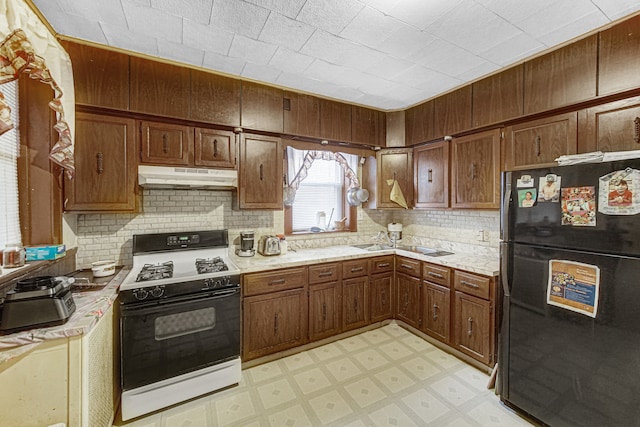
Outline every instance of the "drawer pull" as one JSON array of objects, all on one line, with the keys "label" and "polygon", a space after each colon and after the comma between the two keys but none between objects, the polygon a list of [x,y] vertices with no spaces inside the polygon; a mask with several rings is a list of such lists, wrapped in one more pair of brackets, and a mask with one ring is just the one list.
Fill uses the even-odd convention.
[{"label": "drawer pull", "polygon": [[463,280],[461,280],[460,283],[465,286],[475,289],[479,289],[480,286],[474,283]]},{"label": "drawer pull", "polygon": [[473,332],[473,321],[472,317],[469,317],[468,320],[468,333],[467,331],[468,336],[472,336]]},{"label": "drawer pull", "polygon": [[390,265],[390,263],[380,263],[376,266],[379,268],[389,267]]},{"label": "drawer pull", "polygon": [[278,280],[273,280],[269,282],[269,285],[276,285],[285,283],[285,279],[276,279]]},{"label": "drawer pull", "polygon": [[414,269],[413,266],[406,264],[401,264],[401,267],[413,270]]},{"label": "drawer pull", "polygon": [[434,304],[433,307],[433,319],[435,322],[438,318],[438,308],[439,308],[437,304]]},{"label": "drawer pull", "polygon": [[443,278],[445,277],[441,274],[429,271],[428,270],[427,275],[438,278]]},{"label": "drawer pull", "polygon": [[362,267],[354,267],[353,269],[352,267],[350,271],[353,273],[362,271],[365,269]]},{"label": "drawer pull", "polygon": [[333,275],[333,272],[331,271],[326,271],[328,272],[323,272],[318,274],[318,277],[329,277]]}]

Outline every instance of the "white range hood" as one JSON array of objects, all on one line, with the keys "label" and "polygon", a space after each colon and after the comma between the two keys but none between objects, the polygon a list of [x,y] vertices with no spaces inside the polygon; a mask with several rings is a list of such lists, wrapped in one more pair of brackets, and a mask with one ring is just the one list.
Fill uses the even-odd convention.
[{"label": "white range hood", "polygon": [[138,165],[138,182],[140,186],[147,188],[181,188],[200,189],[223,190],[232,190],[237,188],[238,184],[238,175],[237,170],[227,169],[213,169],[178,167],[160,166]]}]

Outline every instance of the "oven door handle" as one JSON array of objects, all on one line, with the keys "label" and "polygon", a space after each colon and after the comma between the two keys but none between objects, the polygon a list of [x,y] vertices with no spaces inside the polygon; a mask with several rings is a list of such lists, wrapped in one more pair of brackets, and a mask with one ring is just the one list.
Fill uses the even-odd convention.
[{"label": "oven door handle", "polygon": [[121,306],[121,317],[145,315],[168,309],[174,309],[179,304],[192,303],[204,300],[216,300],[230,297],[240,293],[240,287],[230,289],[218,290],[202,294],[191,295],[137,303],[125,304]]}]

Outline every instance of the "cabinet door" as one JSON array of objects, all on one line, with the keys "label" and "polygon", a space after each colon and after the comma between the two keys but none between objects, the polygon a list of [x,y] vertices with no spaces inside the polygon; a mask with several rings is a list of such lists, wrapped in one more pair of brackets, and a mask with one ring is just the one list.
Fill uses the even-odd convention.
[{"label": "cabinet door", "polygon": [[414,204],[416,208],[429,208],[440,207],[445,208],[449,206],[449,141],[442,141],[415,148],[413,153],[414,163],[414,184],[415,202]]},{"label": "cabinet door", "polygon": [[448,135],[452,135],[471,128],[472,124],[472,112],[471,108],[472,100],[472,86],[468,85],[454,91],[434,99],[434,127],[435,129],[434,138],[439,138]]},{"label": "cabinet door", "polygon": [[584,116],[587,120],[580,124],[579,144],[580,152],[602,151],[609,152],[613,151],[636,150],[640,149],[640,96],[604,104],[586,109]]},{"label": "cabinet door", "polygon": [[130,84],[131,95],[130,96],[131,110],[158,115],[176,118],[188,118],[190,114],[190,72],[189,68],[149,60],[132,56],[130,60],[131,77]]},{"label": "cabinet door", "polygon": [[534,59],[525,62],[524,105],[524,115],[549,110],[587,100],[596,96],[597,48],[597,35],[593,35]]},{"label": "cabinet door", "polygon": [[490,336],[491,332],[491,305],[489,301],[474,297],[461,292],[456,291],[455,296],[456,315],[455,316],[455,345],[458,350],[488,365],[492,363],[491,358],[492,353]]},{"label": "cabinet door", "polygon": [[376,156],[377,168],[377,173],[376,208],[400,208],[400,205],[391,200],[391,196],[393,185],[388,185],[388,180],[396,180],[408,206],[412,206],[413,196],[413,176],[412,169],[413,163],[411,150],[401,149],[379,150]]},{"label": "cabinet door", "polygon": [[605,95],[629,89],[640,87],[640,75],[637,71],[640,67],[640,15],[635,16],[599,33],[598,95]]},{"label": "cabinet door", "polygon": [[195,128],[195,158],[194,165],[199,166],[222,168],[229,168],[234,169],[236,166],[236,135],[232,132],[213,129]]},{"label": "cabinet door", "polygon": [[405,111],[405,145],[409,146],[435,139],[434,118],[434,101],[432,100],[413,107]]},{"label": "cabinet door", "polygon": [[385,113],[380,111],[358,106],[351,106],[351,142],[355,143],[381,147],[385,146],[386,138],[385,139],[386,120]]},{"label": "cabinet door", "polygon": [[330,282],[309,287],[309,340],[313,341],[339,334],[341,325],[339,316],[341,299],[340,290],[340,282]]},{"label": "cabinet door", "polygon": [[505,141],[505,170],[529,169],[539,167],[556,165],[555,159],[561,155],[577,153],[577,113],[574,112],[510,126],[505,129],[506,136]]},{"label": "cabinet door", "polygon": [[129,110],[129,56],[121,53],[67,41],[62,41],[63,46],[68,53],[72,61],[74,78],[75,98],[76,103],[123,110]]},{"label": "cabinet door", "polygon": [[305,289],[298,289],[251,297],[245,297],[243,305],[243,344],[242,349],[243,355],[242,359],[246,361],[303,344],[307,333],[307,302]]},{"label": "cabinet door", "polygon": [[283,157],[280,139],[266,136],[244,134],[241,138],[239,173],[239,187],[238,192],[240,209],[282,209],[283,173]]},{"label": "cabinet door", "polygon": [[476,82],[472,84],[472,105],[473,127],[476,128],[493,124],[509,119],[518,117],[523,114],[523,100],[524,68],[521,63],[520,65],[510,68]]},{"label": "cabinet door", "polygon": [[418,328],[420,327],[421,303],[421,282],[419,278],[413,277],[403,274],[396,274],[396,318],[403,321],[409,325]]},{"label": "cabinet door", "polygon": [[324,99],[320,99],[320,137],[329,140],[347,142],[351,141],[351,105]]},{"label": "cabinet door", "polygon": [[424,282],[423,307],[423,331],[430,335],[445,343],[449,343],[450,339],[450,290],[446,287],[426,282]]},{"label": "cabinet door", "polygon": [[173,124],[142,121],[140,125],[141,135],[141,163],[176,165],[189,165],[193,163],[192,157],[193,155],[192,149],[193,145],[192,128],[186,126]]},{"label": "cabinet door", "polygon": [[242,86],[241,117],[241,126],[248,129],[272,132],[283,132],[283,90],[276,88],[255,83],[243,81]]},{"label": "cabinet door", "polygon": [[500,130],[497,129],[454,139],[452,143],[452,184],[451,207],[456,208],[473,208],[486,209],[499,208],[500,178]]},{"label": "cabinet door", "polygon": [[371,323],[378,322],[383,320],[392,318],[393,314],[393,298],[394,294],[393,289],[393,272],[389,273],[385,273],[372,275],[370,283],[370,303]]},{"label": "cabinet door", "polygon": [[284,92],[284,133],[297,136],[320,137],[320,100],[315,96],[290,92]]},{"label": "cabinet door", "polygon": [[344,280],[342,285],[343,321],[343,332],[365,326],[368,324],[369,315],[368,310],[368,288],[367,284],[368,280],[366,276]]},{"label": "cabinet door", "polygon": [[191,70],[191,75],[190,118],[194,120],[222,125],[233,126],[240,126],[240,113],[241,81],[239,80],[202,71]]},{"label": "cabinet door", "polygon": [[136,207],[136,193],[137,171],[135,133],[135,123],[133,119],[105,116],[78,112],[76,116],[75,143],[75,178],[71,180],[65,178],[66,211],[133,211]]}]

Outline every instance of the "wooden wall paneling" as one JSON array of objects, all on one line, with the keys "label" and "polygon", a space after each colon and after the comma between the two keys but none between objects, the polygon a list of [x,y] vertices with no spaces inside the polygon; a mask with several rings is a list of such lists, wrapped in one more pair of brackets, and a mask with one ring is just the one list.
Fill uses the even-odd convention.
[{"label": "wooden wall paneling", "polygon": [[596,96],[597,54],[597,35],[593,35],[524,63],[524,114],[532,114],[565,106],[590,99]]},{"label": "wooden wall paneling", "polygon": [[347,142],[351,140],[351,105],[324,99],[320,99],[320,130],[321,138],[334,141]]},{"label": "wooden wall paneling", "polygon": [[377,110],[358,106],[351,106],[351,137],[350,141],[354,143],[363,144],[380,147],[385,145],[385,136],[386,120],[385,113]]},{"label": "wooden wall paneling", "polygon": [[454,91],[441,96],[434,100],[434,139],[442,137],[446,135],[452,135],[471,128],[472,126],[472,86],[468,85]]},{"label": "wooden wall paneling", "polygon": [[286,91],[284,94],[284,133],[299,136],[320,137],[320,100],[315,96]]},{"label": "wooden wall paneling", "polygon": [[628,89],[640,87],[640,52],[640,14],[599,33],[598,95],[605,95]]},{"label": "wooden wall paneling", "polygon": [[191,70],[190,118],[194,120],[228,126],[240,126],[241,80],[218,75],[203,71]]},{"label": "wooden wall paneling", "polygon": [[404,147],[406,143],[405,136],[406,136],[405,127],[405,111],[396,111],[394,112],[386,112],[386,119],[385,144],[386,147]]},{"label": "wooden wall paneling", "polygon": [[434,139],[435,132],[434,127],[434,100],[429,101],[405,110],[405,130],[406,146],[409,146]]},{"label": "wooden wall paneling", "polygon": [[283,105],[284,93],[282,89],[272,87],[251,82],[242,81],[241,116],[241,126],[248,129],[272,132],[283,132]]},{"label": "wooden wall paneling", "polygon": [[523,113],[524,66],[522,64],[500,72],[472,84],[472,105],[473,127],[479,127],[497,123],[508,119],[520,117]]}]

